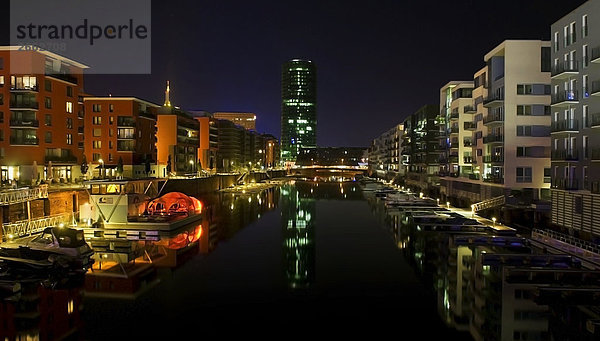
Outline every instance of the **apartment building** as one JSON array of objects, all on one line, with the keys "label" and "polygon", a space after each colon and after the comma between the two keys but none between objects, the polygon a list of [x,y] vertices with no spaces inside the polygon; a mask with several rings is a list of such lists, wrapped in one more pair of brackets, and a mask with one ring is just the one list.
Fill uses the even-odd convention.
[{"label": "apartment building", "polygon": [[217,171],[216,160],[218,149],[218,135],[217,120],[209,114],[204,114],[200,115],[194,112],[194,119],[199,123],[199,138],[198,159],[202,170],[212,173]]},{"label": "apartment building", "polygon": [[[484,56],[485,67],[475,73],[473,85],[464,85],[465,92],[458,103],[450,102],[450,108],[458,107],[458,119],[463,115],[464,121],[457,121],[458,159],[464,164],[455,165],[449,161],[450,177],[446,176],[441,182],[442,198],[462,206],[503,195],[521,205],[540,203],[539,199],[549,199],[550,175],[550,43],[537,40],[506,40]],[[471,92],[472,104],[468,99],[467,92]],[[446,91],[446,102],[450,98]]]},{"label": "apartment building", "polygon": [[44,180],[67,182],[73,181],[80,176],[79,164],[81,160],[83,151],[81,130],[83,126],[83,114],[81,98],[84,94],[83,81],[83,71],[87,66],[75,61],[47,51],[20,51],[18,46],[0,47],[0,182],[5,183],[16,181],[29,184]]},{"label": "apartment building", "polygon": [[473,157],[472,150],[473,138],[472,133],[473,117],[475,110],[472,99],[473,85],[473,81],[452,81],[444,85],[440,90],[440,116],[437,123],[440,125],[439,148],[433,151],[440,151],[440,175],[458,177],[460,174],[467,175],[472,173]]},{"label": "apartment building", "polygon": [[256,130],[256,116],[254,113],[240,112],[214,112],[212,116],[216,119],[223,119],[231,121],[236,124],[241,126],[248,130]]},{"label": "apartment building", "polygon": [[600,229],[594,222],[600,221],[600,132],[600,56],[600,1],[590,0],[557,21],[551,25],[552,95],[551,113],[552,117],[552,223],[566,229],[571,233],[587,238],[597,238],[600,233]]},{"label": "apartment building", "polygon": [[156,125],[157,129],[156,139],[158,167],[157,177],[165,177],[171,174],[183,175],[184,174],[194,174],[199,170],[198,165],[199,131],[199,123],[188,113],[176,107],[163,105],[162,107],[158,108]]},{"label": "apartment building", "polygon": [[405,174],[405,163],[402,162],[402,144],[404,132],[404,126],[401,122],[385,132],[373,140],[368,150],[369,172],[379,177],[392,179],[397,176]]},{"label": "apartment building", "polygon": [[[119,175],[128,178],[137,178],[157,175],[156,163],[157,158],[156,139],[156,116],[159,105],[132,97],[84,97],[84,107],[86,112],[84,130],[84,151],[89,167],[88,171],[92,177],[111,177]],[[150,165],[149,173],[146,173],[146,164]]]}]

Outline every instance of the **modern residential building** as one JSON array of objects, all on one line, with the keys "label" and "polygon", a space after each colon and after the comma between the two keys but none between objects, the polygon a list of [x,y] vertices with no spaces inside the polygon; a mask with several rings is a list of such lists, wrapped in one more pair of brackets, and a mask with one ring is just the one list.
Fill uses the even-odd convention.
[{"label": "modern residential building", "polygon": [[597,24],[600,20],[600,1],[589,0],[551,25],[552,95],[551,113],[552,117],[552,222],[572,234],[589,239],[597,239],[600,234],[600,228],[597,223],[600,219],[600,129],[600,62],[600,28]]},{"label": "modern residential building", "polygon": [[439,143],[440,133],[438,121],[440,110],[438,105],[427,104],[422,107],[406,119],[403,124],[404,128],[402,147],[402,155],[408,156],[405,183],[406,185],[416,191],[421,191],[432,197],[437,197],[439,194],[439,168],[440,162]]},{"label": "modern residential building", "polygon": [[281,145],[281,159],[285,162],[294,162],[301,147],[316,147],[317,143],[316,139],[317,119],[316,107],[317,101],[316,94],[316,65],[311,61],[298,59],[294,59],[283,64],[282,69],[282,82]]},{"label": "modern residential building", "polygon": [[[550,75],[549,42],[530,40],[506,40],[484,56],[486,66],[475,74],[473,85],[462,83],[463,93],[449,101],[448,90],[442,101],[446,101],[458,116],[454,118],[450,109],[450,122],[456,119],[457,125],[450,125],[450,137],[457,136],[456,140],[450,140],[449,160],[457,163],[449,162],[449,174],[441,182],[442,199],[463,207],[502,195],[520,206],[536,204],[538,209],[542,199],[549,200],[550,136]],[[452,142],[458,142],[459,148],[452,148]],[[472,92],[473,103],[468,97],[468,92]],[[453,160],[452,150],[459,151]]]},{"label": "modern residential building", "polygon": [[404,126],[401,122],[385,132],[373,140],[368,150],[368,156],[369,172],[381,178],[392,179],[399,175],[405,175],[406,156],[403,163],[402,146],[401,146],[404,133]]},{"label": "modern residential building", "polygon": [[223,119],[231,121],[236,124],[241,126],[248,130],[256,130],[256,116],[254,113],[238,112],[214,112],[212,116],[216,119]]},{"label": "modern residential building", "polygon": [[265,169],[275,168],[278,167],[280,158],[280,152],[279,143],[276,137],[270,134],[264,134],[265,147],[264,156],[264,165]]},{"label": "modern residential building", "polygon": [[17,46],[0,47],[0,182],[5,183],[15,180],[30,184],[39,180],[72,181],[79,178],[80,174],[79,164],[83,153],[82,141],[83,113],[81,106],[81,98],[84,94],[83,81],[83,71],[87,66],[75,61],[47,51],[19,51]]},{"label": "modern residential building", "polygon": [[[156,163],[157,157],[156,142],[156,115],[159,105],[132,97],[84,97],[84,106],[86,114],[83,132],[86,137],[84,144],[84,151],[89,167],[88,171],[92,177],[112,177],[118,175],[128,178],[136,178],[157,175]],[[148,163],[150,167],[148,174],[146,167]],[[120,174],[119,166],[123,166]]]},{"label": "modern residential building", "polygon": [[473,139],[472,132],[474,127],[473,116],[475,109],[472,98],[473,86],[473,81],[452,81],[444,85],[440,90],[440,116],[437,123],[440,125],[439,148],[434,150],[440,152],[440,174],[444,175],[457,177],[460,173],[468,175],[472,173],[473,158],[472,149]]}]

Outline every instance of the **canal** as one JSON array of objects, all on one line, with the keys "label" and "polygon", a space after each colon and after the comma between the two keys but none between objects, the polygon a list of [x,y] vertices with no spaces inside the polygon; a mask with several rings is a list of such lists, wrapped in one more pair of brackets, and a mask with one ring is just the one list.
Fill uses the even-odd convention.
[{"label": "canal", "polygon": [[4,329],[5,334],[35,337],[36,333],[43,339],[68,335],[67,339],[104,340],[114,338],[199,338],[205,336],[239,336],[300,337],[369,335],[374,338],[390,335],[423,339],[442,338],[449,340],[496,339],[549,339],[552,314],[548,307],[536,304],[527,289],[508,290],[491,269],[483,267],[482,282],[470,277],[478,255],[487,252],[480,248],[459,245],[451,234],[441,232],[421,233],[401,215],[387,211],[381,200],[362,190],[357,182],[334,183],[297,181],[257,192],[220,193],[205,198],[205,218],[200,226],[193,226],[152,241],[130,241],[130,247],[141,248],[147,257],[122,267],[123,273],[99,273],[81,280],[44,282],[15,299],[17,310],[33,309],[36,304],[41,315],[39,324],[16,315],[13,329]]}]

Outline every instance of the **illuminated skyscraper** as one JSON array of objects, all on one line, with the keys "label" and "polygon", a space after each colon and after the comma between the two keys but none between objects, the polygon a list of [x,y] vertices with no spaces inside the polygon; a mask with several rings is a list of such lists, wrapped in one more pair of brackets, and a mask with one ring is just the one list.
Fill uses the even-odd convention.
[{"label": "illuminated skyscraper", "polygon": [[295,161],[297,155],[300,147],[316,147],[316,127],[317,123],[316,108],[316,68],[313,62],[308,60],[294,59],[285,63],[282,68],[282,99],[281,132],[281,157],[282,161]]}]

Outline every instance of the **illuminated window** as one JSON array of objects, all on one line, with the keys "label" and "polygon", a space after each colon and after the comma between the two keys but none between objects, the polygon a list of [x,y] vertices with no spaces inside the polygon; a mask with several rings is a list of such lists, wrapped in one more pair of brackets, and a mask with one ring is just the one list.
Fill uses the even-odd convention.
[{"label": "illuminated window", "polygon": [[95,140],[94,142],[93,140],[93,149],[101,149],[101,142],[103,142],[99,140]]},{"label": "illuminated window", "polygon": [[72,113],[73,111],[73,103],[68,101],[66,103],[66,109],[67,113]]},{"label": "illuminated window", "polygon": [[100,116],[94,116],[93,119],[93,124],[96,125],[100,125],[102,120],[102,117]]},{"label": "illuminated window", "polygon": [[67,145],[72,145],[72,134],[66,134],[66,137]]},{"label": "illuminated window", "polygon": [[74,302],[73,300],[69,300],[68,305],[67,303],[67,308],[68,314],[72,314],[74,311]]},{"label": "illuminated window", "polygon": [[99,104],[93,104],[92,107],[92,111],[95,112],[100,112],[101,110],[101,105]]},{"label": "illuminated window", "polygon": [[73,122],[71,118],[67,118],[66,121],[66,125],[67,129],[73,129]]}]

